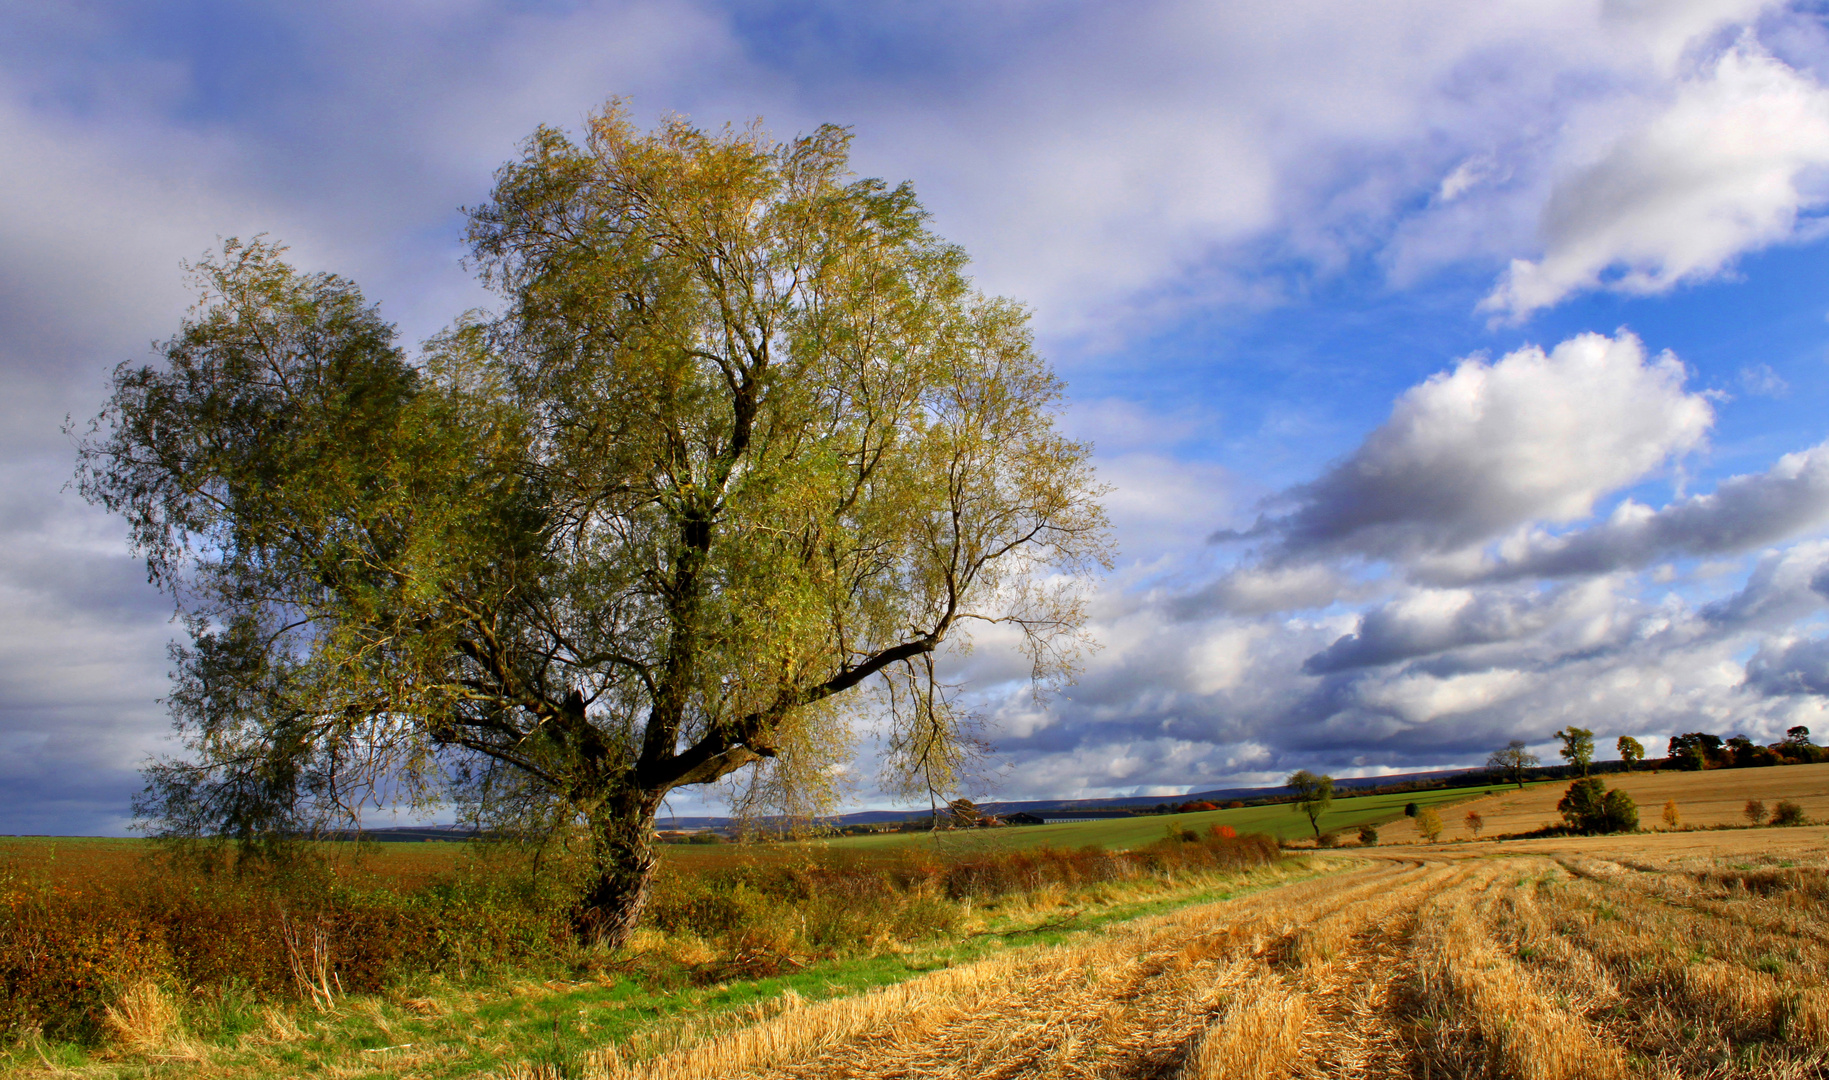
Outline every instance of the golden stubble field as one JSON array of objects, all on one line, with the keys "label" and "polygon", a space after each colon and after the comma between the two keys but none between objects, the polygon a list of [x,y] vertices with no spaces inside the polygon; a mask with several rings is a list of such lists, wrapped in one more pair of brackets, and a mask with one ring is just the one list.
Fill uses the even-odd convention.
[{"label": "golden stubble field", "polygon": [[[1676,799],[1684,825],[1702,827],[1747,824],[1743,809],[1749,799],[1759,799],[1769,806],[1784,798],[1798,802],[1810,820],[1829,820],[1829,763],[1780,767],[1712,770],[1701,773],[1672,771],[1604,774],[1601,778],[1608,787],[1624,789],[1638,804],[1641,828],[1662,829],[1661,810],[1667,800]],[[1567,788],[1567,783],[1535,784],[1522,790],[1507,787],[1490,796],[1456,803],[1439,811],[1445,827],[1443,839],[1468,838],[1463,819],[1468,812],[1478,812],[1484,820],[1483,835],[1526,832],[1562,822],[1555,806]],[[1388,844],[1421,841],[1414,822],[1406,817],[1381,828],[1382,839]]]},{"label": "golden stubble field", "polygon": [[[1287,1077],[1782,1078],[1829,1075],[1829,829],[1805,827],[1549,841],[1392,847],[1322,856],[1337,872],[1222,902],[1191,907],[1045,948],[1017,950],[860,995],[808,1005],[790,999],[754,1022],[637,1061],[608,1049],[584,1058],[584,1076],[678,1080],[744,1075],[783,1080],[848,1077],[945,1078],[1283,1078]],[[514,1074],[526,1079],[560,1074],[528,1066]]]}]

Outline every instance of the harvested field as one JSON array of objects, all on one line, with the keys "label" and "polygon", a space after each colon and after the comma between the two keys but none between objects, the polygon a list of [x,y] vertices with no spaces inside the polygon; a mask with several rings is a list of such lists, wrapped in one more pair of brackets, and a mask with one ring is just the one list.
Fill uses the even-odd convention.
[{"label": "harvested field", "polygon": [[[1691,827],[1745,826],[1744,806],[1749,799],[1759,799],[1769,807],[1784,799],[1797,802],[1811,821],[1829,820],[1829,763],[1807,765],[1686,772],[1676,771],[1609,773],[1601,777],[1608,787],[1623,789],[1637,802],[1642,828],[1663,829],[1660,812],[1667,799],[1678,803],[1682,824]],[[1466,812],[1478,812],[1484,820],[1484,835],[1526,832],[1562,822],[1555,805],[1569,786],[1562,782],[1529,785],[1522,791],[1512,788],[1440,810],[1446,840],[1470,838],[1462,823]],[[1381,830],[1386,842],[1408,843],[1422,840],[1413,821],[1400,818]]]},{"label": "harvested field", "polygon": [[[845,1078],[1235,1078],[1258,1077],[1780,1078],[1829,1076],[1829,832],[1812,828],[1401,848],[1340,854],[1338,873],[1086,933],[1047,947],[1015,949],[865,993],[813,1003],[786,1001],[750,1023],[645,1051],[635,1044],[591,1052],[565,1066],[562,1074],[628,1080],[745,1076],[778,1080]],[[556,1066],[527,1066],[510,1073],[525,1078],[562,1075]]]}]

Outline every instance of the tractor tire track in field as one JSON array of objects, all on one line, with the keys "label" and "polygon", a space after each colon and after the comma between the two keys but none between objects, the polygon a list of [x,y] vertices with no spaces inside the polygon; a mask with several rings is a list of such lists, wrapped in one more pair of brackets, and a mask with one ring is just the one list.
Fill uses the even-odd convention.
[{"label": "tractor tire track in field", "polygon": [[1278,1078],[1515,1077],[1524,1080],[1829,1077],[1829,994],[1822,989],[1823,953],[1817,939],[1793,937],[1780,959],[1778,926],[1821,910],[1814,900],[1771,893],[1696,892],[1685,874],[1635,866],[1610,882],[1612,864],[1546,857],[1458,858],[1433,855],[1382,859],[1328,876],[1138,921],[1058,946],[1017,951],[862,995],[807,1005],[645,1061],[621,1061],[611,1050],[584,1071],[601,1080],[681,1080],[733,1076],[773,1080],[930,1080],[1240,1080]]}]

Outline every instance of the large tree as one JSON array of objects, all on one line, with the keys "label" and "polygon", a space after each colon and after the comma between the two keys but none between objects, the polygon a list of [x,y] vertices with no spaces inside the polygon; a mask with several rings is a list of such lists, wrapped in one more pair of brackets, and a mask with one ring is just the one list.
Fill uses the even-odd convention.
[{"label": "large tree", "polygon": [[364,801],[464,799],[479,815],[578,843],[589,869],[575,916],[585,938],[614,945],[634,927],[653,873],[652,818],[668,792],[744,773],[746,797],[786,804],[829,785],[863,708],[885,723],[886,778],[911,790],[951,788],[970,747],[969,727],[936,664],[978,624],[1022,644],[1040,686],[1067,676],[1083,627],[1082,590],[1110,553],[1087,448],[1053,429],[1062,386],[1033,350],[1022,308],[972,291],[962,250],[932,235],[911,189],[849,175],[846,132],[830,127],[780,145],[752,130],[711,134],[676,120],[643,134],[614,107],[592,118],[583,144],[543,127],[499,173],[491,200],[469,213],[473,263],[504,301],[498,314],[466,316],[411,362],[351,282],[293,271],[273,245],[232,243],[196,269],[205,295],[155,364],[117,369],[113,396],[85,440],[79,481],[87,497],[127,517],[154,579],[176,594],[191,640],[177,650],[173,709],[189,754],[153,767],[141,812],[167,835],[231,837],[265,847],[357,816]]}]

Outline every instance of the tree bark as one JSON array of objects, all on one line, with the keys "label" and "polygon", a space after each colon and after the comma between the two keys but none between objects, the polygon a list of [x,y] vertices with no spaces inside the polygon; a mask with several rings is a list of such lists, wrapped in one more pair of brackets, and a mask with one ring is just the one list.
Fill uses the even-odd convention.
[{"label": "tree bark", "polygon": [[614,948],[626,945],[643,912],[657,864],[653,843],[653,822],[659,801],[634,790],[622,796],[613,796],[589,817],[592,877],[574,912],[574,929],[581,941],[602,947]]}]

